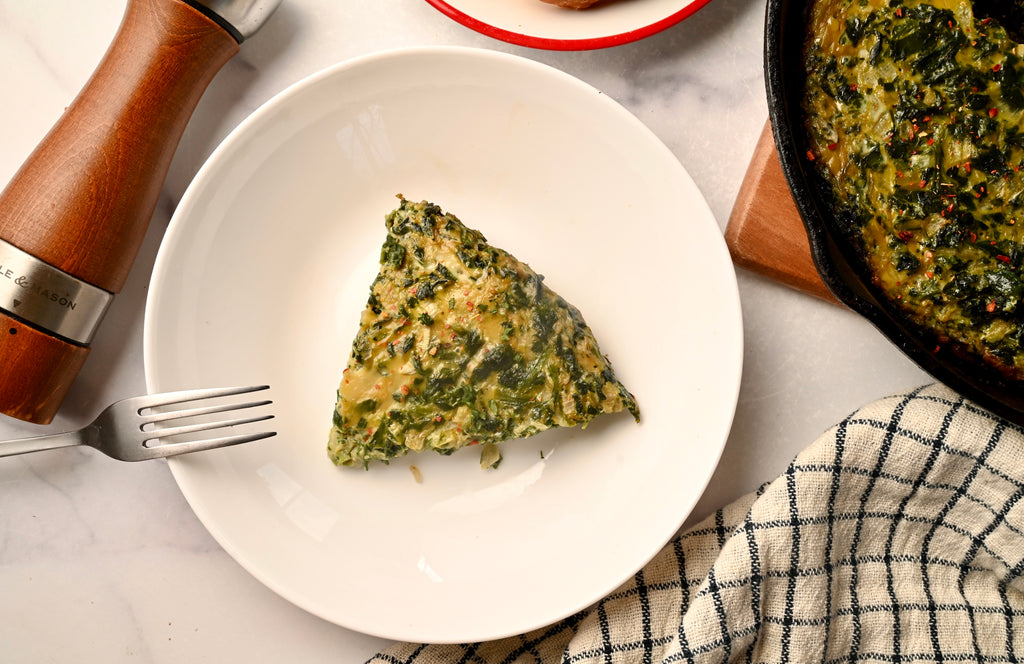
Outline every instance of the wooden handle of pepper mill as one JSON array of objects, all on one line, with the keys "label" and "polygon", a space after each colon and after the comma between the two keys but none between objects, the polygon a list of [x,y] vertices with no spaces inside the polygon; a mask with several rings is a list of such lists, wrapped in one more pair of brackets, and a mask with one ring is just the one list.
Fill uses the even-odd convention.
[{"label": "wooden handle of pepper mill", "polygon": [[[216,22],[182,0],[129,0],[118,32],[90,80],[0,195],[0,240],[82,282],[112,294],[121,290],[146,232],[177,145],[199,99],[216,73],[239,49],[239,42]],[[88,340],[68,338],[13,309],[14,298],[0,299],[0,342],[0,413],[41,424],[51,421],[88,353]],[[40,296],[40,287],[15,271],[0,266],[0,290],[21,277],[20,287],[25,296]]]}]

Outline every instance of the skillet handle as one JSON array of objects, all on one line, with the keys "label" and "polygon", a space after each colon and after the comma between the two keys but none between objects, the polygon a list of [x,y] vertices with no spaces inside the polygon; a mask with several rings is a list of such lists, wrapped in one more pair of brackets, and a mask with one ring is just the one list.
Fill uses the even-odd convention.
[{"label": "skillet handle", "polygon": [[[93,333],[107,305],[89,313],[74,309],[76,287],[94,291],[93,301],[100,302],[122,288],[145,235],[177,145],[199,99],[216,73],[239,49],[239,42],[222,26],[183,0],[129,0],[118,32],[89,81],[0,195],[0,250],[6,242],[8,256],[23,252],[23,266],[2,266],[0,277],[0,413],[44,425],[52,420],[86,358]],[[87,329],[79,336],[47,321],[89,314]],[[75,288],[58,290],[41,284],[39,273]]]}]

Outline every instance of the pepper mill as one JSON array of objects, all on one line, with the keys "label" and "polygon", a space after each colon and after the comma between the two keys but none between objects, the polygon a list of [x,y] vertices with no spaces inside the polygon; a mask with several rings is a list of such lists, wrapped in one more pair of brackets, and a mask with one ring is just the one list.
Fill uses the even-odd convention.
[{"label": "pepper mill", "polygon": [[90,344],[111,301],[123,286],[148,227],[175,150],[198,101],[214,76],[273,12],[281,0],[128,0],[122,22],[111,44],[87,83],[0,195],[0,413],[40,425],[51,422],[89,354]]}]

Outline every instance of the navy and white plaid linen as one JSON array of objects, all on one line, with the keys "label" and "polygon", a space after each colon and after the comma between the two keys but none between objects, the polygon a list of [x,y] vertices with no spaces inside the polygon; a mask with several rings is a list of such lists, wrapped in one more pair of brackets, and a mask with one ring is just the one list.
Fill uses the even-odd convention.
[{"label": "navy and white plaid linen", "polygon": [[875,401],[842,421],[800,454],[779,478],[719,511],[669,543],[645,568],[603,601],[557,624],[517,637],[483,643],[459,645],[397,644],[371,659],[372,664],[497,663],[548,662],[580,663],[761,662],[1017,662],[1024,652],[1024,431],[967,401],[939,384]]}]

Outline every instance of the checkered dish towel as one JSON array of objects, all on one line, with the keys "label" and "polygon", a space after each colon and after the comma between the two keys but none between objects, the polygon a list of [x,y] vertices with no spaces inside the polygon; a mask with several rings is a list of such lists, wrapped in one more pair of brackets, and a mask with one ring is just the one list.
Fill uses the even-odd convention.
[{"label": "checkered dish towel", "polygon": [[374,664],[494,663],[733,662],[1017,662],[1024,651],[1024,431],[988,413],[939,384],[877,401],[847,417],[799,455],[778,479],[716,513],[668,544],[648,565],[610,596],[562,622],[518,637],[470,645],[397,644],[370,660]]}]

